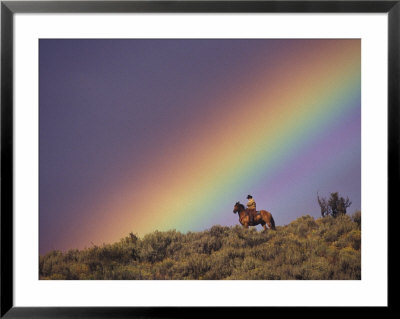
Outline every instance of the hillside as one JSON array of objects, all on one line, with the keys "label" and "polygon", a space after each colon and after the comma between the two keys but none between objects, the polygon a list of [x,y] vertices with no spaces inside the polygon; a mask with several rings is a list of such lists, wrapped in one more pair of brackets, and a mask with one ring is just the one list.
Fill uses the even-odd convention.
[{"label": "hillside", "polygon": [[261,232],[254,229],[244,229],[240,226],[229,227],[217,225],[203,232],[191,232],[183,234],[174,230],[166,232],[154,232],[139,238],[132,233],[127,237],[114,244],[93,247],[83,250],[70,250],[66,252],[52,251],[40,258],[39,267],[40,279],[98,279],[129,280],[146,279],[150,280],[165,279],[253,279],[273,280],[302,279],[326,280],[331,279],[361,279],[361,244],[360,215],[351,217],[344,215],[336,218],[328,217],[316,219],[307,215],[300,218],[285,226],[277,226],[276,231]]}]

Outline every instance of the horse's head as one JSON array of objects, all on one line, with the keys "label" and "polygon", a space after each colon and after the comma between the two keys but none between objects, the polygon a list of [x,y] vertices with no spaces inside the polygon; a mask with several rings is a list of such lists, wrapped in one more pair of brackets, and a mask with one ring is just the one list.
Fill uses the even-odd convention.
[{"label": "horse's head", "polygon": [[242,209],[240,208],[244,205],[240,204],[240,202],[236,202],[233,210],[233,213],[237,213]]}]

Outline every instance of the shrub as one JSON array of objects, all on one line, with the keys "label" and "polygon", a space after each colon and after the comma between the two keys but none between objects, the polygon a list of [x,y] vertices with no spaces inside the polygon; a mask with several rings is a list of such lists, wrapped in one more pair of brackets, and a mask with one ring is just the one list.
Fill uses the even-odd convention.
[{"label": "shrub", "polygon": [[337,275],[338,279],[361,279],[361,254],[350,247],[346,247],[339,252],[338,271]]},{"label": "shrub", "polygon": [[356,211],[353,215],[352,217],[353,221],[357,224],[359,229],[361,229],[361,211]]},{"label": "shrub", "polygon": [[260,232],[255,229],[245,229],[240,226],[229,227],[217,225],[202,232],[190,232],[183,234],[174,230],[163,232],[153,232],[141,238],[132,233],[114,244],[96,246],[82,250],[54,251],[39,257],[39,279],[66,280],[168,280],[196,279],[217,280],[225,279],[252,280],[300,280],[361,279],[361,231],[356,218],[345,215],[315,219],[309,215],[298,218],[286,226],[278,226],[275,231]]},{"label": "shrub", "polygon": [[353,229],[353,230],[342,235],[337,242],[336,245],[337,246],[341,248],[350,247],[356,250],[360,250],[361,246],[361,232],[358,230]]},{"label": "shrub", "polygon": [[154,231],[156,232],[146,235],[144,238],[139,244],[139,253],[138,253],[140,260],[146,261],[154,263],[155,262],[160,261],[166,257],[168,253],[172,253],[168,249],[171,244],[172,243],[179,240],[181,236],[181,234],[174,231],[164,232]]}]

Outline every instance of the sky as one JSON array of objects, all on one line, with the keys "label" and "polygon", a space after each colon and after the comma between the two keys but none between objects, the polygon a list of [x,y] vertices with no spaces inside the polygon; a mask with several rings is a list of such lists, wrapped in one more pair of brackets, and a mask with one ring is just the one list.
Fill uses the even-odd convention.
[{"label": "sky", "polygon": [[40,39],[39,44],[39,231],[40,255],[52,250],[79,249],[118,241],[132,232],[141,237],[156,230],[201,231],[216,225],[231,226],[238,224],[238,216],[232,212],[236,200],[245,203],[248,194],[253,195],[258,208],[271,212],[277,225],[285,225],[303,215],[321,216],[316,194],[327,198],[332,191],[352,200],[348,213],[361,209],[361,40],[354,39]]}]

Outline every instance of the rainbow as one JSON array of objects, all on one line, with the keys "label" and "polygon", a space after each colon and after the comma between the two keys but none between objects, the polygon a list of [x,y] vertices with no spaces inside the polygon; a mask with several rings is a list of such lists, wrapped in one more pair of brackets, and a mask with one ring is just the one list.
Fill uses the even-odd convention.
[{"label": "rainbow", "polygon": [[[304,175],[301,170],[292,170],[300,158],[307,159],[307,154],[318,152],[324,142],[330,139],[335,142],[342,133],[341,144],[334,150],[339,156],[341,151],[359,147],[360,127],[351,125],[353,120],[359,123],[361,100],[361,40],[299,40],[296,46],[277,53],[273,64],[265,62],[261,53],[258,58],[257,77],[243,75],[243,79],[238,79],[237,86],[221,93],[220,97],[212,102],[215,106],[212,111],[182,125],[179,135],[166,136],[167,146],[150,154],[141,174],[133,174],[128,166],[121,169],[130,177],[109,186],[110,192],[90,208],[96,215],[96,220],[87,218],[81,223],[89,226],[72,240],[76,246],[86,245],[91,241],[99,243],[116,241],[131,231],[141,235],[157,230],[175,229],[181,231],[192,231],[205,229],[217,223],[226,224],[228,215],[230,224],[236,223],[236,217],[231,213],[234,202],[245,197],[249,193],[258,194],[257,198],[262,202],[261,185],[277,185],[272,190],[275,200],[284,200],[284,196],[290,196]],[[321,161],[307,164],[309,170],[327,170],[340,159],[321,153]],[[293,181],[292,188],[287,186]]]}]

